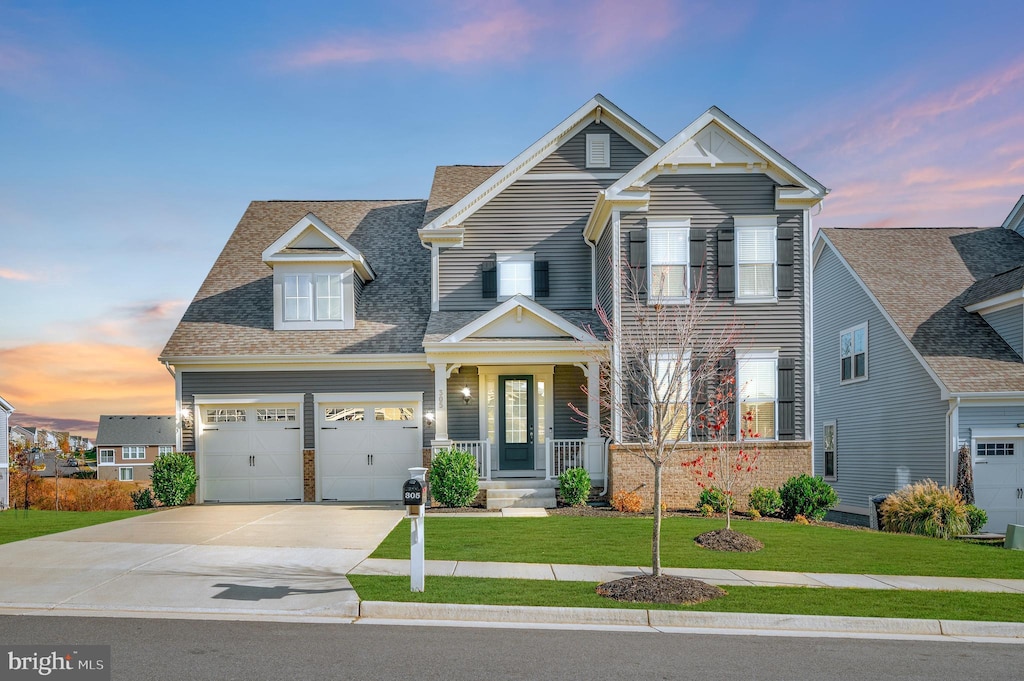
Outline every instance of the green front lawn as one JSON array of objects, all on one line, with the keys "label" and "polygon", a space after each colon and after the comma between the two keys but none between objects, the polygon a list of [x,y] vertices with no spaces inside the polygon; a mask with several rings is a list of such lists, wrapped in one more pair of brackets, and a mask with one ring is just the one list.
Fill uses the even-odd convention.
[{"label": "green front lawn", "polygon": [[532,580],[441,577],[426,577],[425,592],[412,594],[408,577],[388,576],[348,575],[361,600],[439,603],[605,608],[627,608],[756,613],[992,621],[1024,621],[1024,594],[781,587],[727,587],[728,596],[699,604],[686,606],[620,602],[597,595],[594,583]]},{"label": "green front lawn", "polygon": [[12,542],[118,520],[138,515],[150,511],[90,511],[86,512],[31,510],[10,509],[0,513],[0,544]]},{"label": "green front lawn", "polygon": [[[673,567],[775,570],[802,572],[1024,578],[1024,552],[966,543],[851,529],[767,522],[735,521],[732,528],[760,539],[766,548],[751,554],[714,552],[696,546],[692,538],[704,532],[725,527],[722,519],[672,517],[663,519],[662,566]],[[483,561],[638,566],[650,565],[651,519],[623,517],[470,518],[426,517],[426,558],[438,560]],[[373,554],[373,558],[409,558],[409,528],[407,522],[399,524]]]}]

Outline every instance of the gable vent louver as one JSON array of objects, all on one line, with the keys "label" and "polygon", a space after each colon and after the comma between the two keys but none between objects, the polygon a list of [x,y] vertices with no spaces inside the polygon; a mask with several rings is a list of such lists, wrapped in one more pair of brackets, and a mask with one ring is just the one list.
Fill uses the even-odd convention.
[{"label": "gable vent louver", "polygon": [[587,134],[586,141],[586,164],[588,168],[608,168],[610,165],[610,134]]}]

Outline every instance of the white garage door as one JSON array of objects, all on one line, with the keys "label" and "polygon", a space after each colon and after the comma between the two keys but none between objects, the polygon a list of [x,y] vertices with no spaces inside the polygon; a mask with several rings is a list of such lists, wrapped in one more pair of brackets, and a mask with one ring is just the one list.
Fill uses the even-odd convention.
[{"label": "white garage door", "polygon": [[233,405],[224,404],[208,405],[200,404],[197,409],[203,424],[200,440],[202,494],[204,501],[237,502],[301,501],[303,492],[301,431],[298,406],[285,404]]},{"label": "white garage door", "polygon": [[400,501],[402,484],[409,478],[408,468],[422,465],[422,433],[419,401],[400,401],[385,397],[351,397],[317,404],[319,434],[317,475],[322,500],[363,501],[367,500]]},{"label": "white garage door", "polygon": [[975,443],[974,476],[976,505],[985,510],[988,515],[987,531],[1005,532],[1007,524],[1024,524],[1024,440],[1001,439],[997,440],[979,440]]}]

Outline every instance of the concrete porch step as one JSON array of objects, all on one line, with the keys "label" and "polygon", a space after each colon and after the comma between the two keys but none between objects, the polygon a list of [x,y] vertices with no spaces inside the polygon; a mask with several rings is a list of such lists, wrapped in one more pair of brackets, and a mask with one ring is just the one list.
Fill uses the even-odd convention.
[{"label": "concrete porch step", "polygon": [[486,507],[490,509],[519,508],[555,508],[557,504],[554,488],[532,489],[534,488],[500,489],[487,490]]},{"label": "concrete porch step", "polygon": [[478,484],[479,489],[484,490],[511,489],[557,489],[559,485],[559,481],[533,478],[527,479],[503,479],[484,481],[480,481]]}]

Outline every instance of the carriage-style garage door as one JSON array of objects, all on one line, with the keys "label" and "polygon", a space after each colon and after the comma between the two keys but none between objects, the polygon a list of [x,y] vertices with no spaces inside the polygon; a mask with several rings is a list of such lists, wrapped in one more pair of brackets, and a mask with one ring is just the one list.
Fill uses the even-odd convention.
[{"label": "carriage-style garage door", "polygon": [[317,395],[317,472],[319,497],[324,500],[365,501],[398,501],[401,497],[402,483],[409,478],[408,468],[422,465],[421,394],[358,393],[358,394]]},{"label": "carriage-style garage door", "polygon": [[298,403],[197,404],[197,415],[202,421],[199,443],[201,490],[203,501],[240,502],[301,501],[303,494],[302,449],[300,410]]},{"label": "carriage-style garage door", "polygon": [[986,438],[975,441],[974,471],[975,503],[988,513],[987,531],[1005,532],[1007,524],[1024,524],[1024,439],[1000,438]]}]

